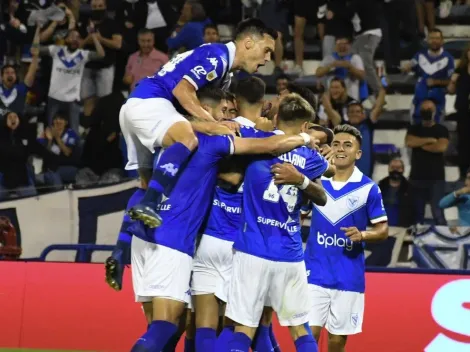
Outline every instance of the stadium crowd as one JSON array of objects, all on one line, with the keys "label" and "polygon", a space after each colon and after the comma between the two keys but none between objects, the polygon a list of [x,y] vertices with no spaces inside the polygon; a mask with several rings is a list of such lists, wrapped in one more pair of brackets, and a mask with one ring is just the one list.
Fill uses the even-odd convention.
[{"label": "stadium crowd", "polygon": [[[374,169],[374,127],[385,109],[389,75],[412,72],[418,78],[414,92],[411,120],[405,143],[411,151],[411,171],[408,181],[404,176],[405,165],[399,154],[389,154],[389,176],[380,181],[390,225],[407,226],[424,220],[424,204],[430,203],[435,224],[446,224],[443,208],[457,204],[461,215],[460,222],[465,223],[468,215],[464,200],[470,194],[468,185],[446,196],[445,177],[445,155],[449,146],[449,133],[444,124],[446,94],[456,94],[458,163],[461,181],[468,180],[470,142],[468,138],[469,55],[466,49],[457,65],[452,55],[444,49],[443,33],[435,27],[435,17],[467,16],[470,8],[467,1],[416,1],[416,11],[409,11],[408,1],[392,0],[241,1],[211,1],[77,0],[8,0],[0,5],[0,59],[2,63],[0,93],[1,125],[0,135],[0,199],[7,199],[58,190],[69,184],[77,187],[118,182],[137,175],[123,170],[126,160],[125,143],[120,133],[119,112],[128,91],[132,91],[141,78],[152,75],[177,54],[201,45],[220,41],[218,23],[236,24],[250,10],[278,33],[274,56],[277,91],[301,89],[302,77],[315,73],[317,123],[331,127],[346,123],[357,127],[363,135],[363,155],[357,166],[365,175],[372,176]],[[304,58],[305,48],[304,38],[307,24],[315,26],[322,50],[322,60],[315,72],[305,72]],[[293,45],[295,65],[288,70],[283,66],[284,52],[287,45]],[[403,39],[414,54],[404,66],[400,61],[399,49]],[[234,97],[228,93],[225,120],[237,116]],[[378,67],[373,59],[381,41],[385,55],[385,65]],[[275,99],[266,103],[265,114],[269,118],[269,107],[275,104]],[[289,36],[289,24],[293,25],[293,37]]]}]

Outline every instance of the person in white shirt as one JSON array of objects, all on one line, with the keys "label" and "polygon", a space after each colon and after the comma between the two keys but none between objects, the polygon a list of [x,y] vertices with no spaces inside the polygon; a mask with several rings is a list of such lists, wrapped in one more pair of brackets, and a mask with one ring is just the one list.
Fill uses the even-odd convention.
[{"label": "person in white shirt", "polygon": [[92,34],[93,41],[97,52],[80,49],[80,33],[76,30],[70,30],[65,39],[66,46],[53,45],[40,47],[40,55],[50,55],[53,61],[47,107],[47,120],[49,127],[52,123],[53,118],[59,110],[69,115],[70,126],[78,135],[79,131],[79,119],[80,109],[78,103],[80,100],[80,94],[82,78],[86,62],[103,58],[105,54],[104,50],[98,39],[96,33]]}]

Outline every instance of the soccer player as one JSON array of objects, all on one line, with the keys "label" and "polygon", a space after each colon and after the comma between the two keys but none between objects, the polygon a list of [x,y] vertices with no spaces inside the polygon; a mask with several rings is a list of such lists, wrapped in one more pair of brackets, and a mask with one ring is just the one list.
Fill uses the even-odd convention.
[{"label": "soccer player", "polygon": [[198,132],[199,145],[177,182],[170,197],[161,202],[158,209],[163,221],[161,226],[143,233],[131,227],[134,237],[132,241],[131,253],[133,286],[137,302],[144,302],[144,309],[152,311],[152,321],[147,331],[134,345],[131,352],[141,352],[160,351],[176,332],[178,322],[190,297],[189,287],[196,236],[209,210],[217,180],[218,164],[221,159],[232,154],[249,154],[282,153],[304,145],[312,145],[310,135],[297,131],[301,134],[290,136],[273,136],[261,139],[226,136],[208,136]]},{"label": "soccer player", "polygon": [[[178,103],[190,115],[206,121],[215,121],[212,117],[202,106],[196,95],[197,90],[209,84],[228,88],[231,71],[242,70],[253,74],[271,58],[277,33],[266,27],[259,19],[249,19],[240,23],[237,28],[234,41],[227,44],[207,44],[178,55],[164,66],[153,76],[145,78],[140,81],[121,110],[120,117],[121,128],[128,148],[128,162],[126,169],[138,169],[140,176],[149,179],[149,170],[153,170],[146,193],[141,202],[129,210],[131,218],[141,220],[150,227],[156,227],[161,224],[161,220],[155,209],[163,194],[169,195],[178,177],[179,170],[183,168],[193,151],[197,148],[198,142],[193,130],[194,127],[200,132],[210,132],[206,126],[197,125],[192,127],[184,117],[178,113],[174,105]],[[154,166],[152,155],[155,148],[162,146],[166,148]]]},{"label": "soccer player", "polygon": [[[329,333],[329,352],[343,352],[349,335],[361,333],[364,309],[365,269],[364,242],[373,242],[385,240],[388,235],[387,218],[379,187],[354,165],[361,156],[361,134],[355,127],[348,125],[339,125],[334,130],[335,135],[331,145],[337,173],[330,179],[322,178],[321,182],[328,198],[325,206],[314,205],[311,221],[311,227],[304,258],[308,274],[308,281],[311,294],[311,308],[308,318],[313,333],[317,341],[324,326]],[[369,222],[373,225],[370,230],[365,229]]]},{"label": "soccer player", "polygon": [[[309,193],[320,204],[326,203],[326,197],[319,185],[309,180],[318,178],[328,170],[329,164],[317,151],[306,148],[298,148],[274,158],[266,157],[256,158],[248,166],[245,173],[243,196],[242,229],[235,240],[231,283],[227,298],[226,316],[235,322],[235,332],[228,344],[228,351],[248,352],[260,320],[264,306],[268,301],[277,314],[281,325],[288,326],[292,337],[295,342],[297,351],[315,351],[317,346],[313,336],[309,335],[304,325],[308,320],[308,308],[305,304],[309,296],[300,229],[299,216],[301,189]],[[282,99],[275,122],[278,129],[273,134],[293,135],[306,130],[316,114],[308,102],[295,93]],[[305,175],[297,185],[284,185],[279,187],[275,184],[271,170],[274,165],[285,162],[290,163]]]},{"label": "soccer player", "polygon": [[197,91],[197,96],[204,110],[205,110],[217,121],[221,121],[227,119],[228,113],[228,104],[225,92],[221,88],[217,88],[208,86]]}]

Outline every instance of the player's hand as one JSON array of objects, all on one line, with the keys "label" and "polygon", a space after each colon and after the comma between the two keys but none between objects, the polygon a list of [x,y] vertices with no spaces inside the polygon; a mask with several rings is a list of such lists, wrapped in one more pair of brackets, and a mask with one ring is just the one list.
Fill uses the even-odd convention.
[{"label": "player's hand", "polygon": [[455,195],[459,196],[467,194],[470,194],[470,187],[466,186],[460,189],[455,192]]},{"label": "player's hand", "polygon": [[335,153],[331,147],[325,144],[324,146],[323,144],[320,150],[322,156],[328,161],[330,165],[334,165],[335,163],[335,158],[334,160]]},{"label": "player's hand", "polygon": [[225,126],[235,133],[240,133],[240,124],[234,121],[230,121],[224,120],[225,121],[220,121],[219,123]]},{"label": "player's hand", "polygon": [[273,131],[274,130],[274,126],[271,120],[268,119],[264,117],[259,117],[255,122],[255,128],[262,131],[269,132]]},{"label": "player's hand", "polygon": [[353,242],[360,242],[364,239],[363,238],[362,232],[357,229],[357,227],[341,227],[340,230],[344,231],[346,236]]},{"label": "player's hand", "polygon": [[277,163],[271,167],[271,171],[274,175],[274,184],[284,184],[299,185],[303,183],[304,177],[293,165],[289,163],[285,163],[281,164]]}]

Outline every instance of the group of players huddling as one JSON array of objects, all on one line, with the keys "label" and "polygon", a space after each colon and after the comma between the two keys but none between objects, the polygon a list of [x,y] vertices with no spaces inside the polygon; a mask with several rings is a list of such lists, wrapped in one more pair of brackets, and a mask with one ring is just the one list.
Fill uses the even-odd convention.
[{"label": "group of players huddling", "polygon": [[[329,331],[329,351],[343,351],[347,336],[361,332],[364,308],[364,241],[381,241],[388,236],[387,219],[378,186],[355,167],[355,161],[361,157],[361,133],[353,127],[344,124],[332,131],[313,124],[315,116],[311,91],[298,88],[298,94],[287,91],[271,107],[272,121],[261,118],[266,85],[260,79],[253,77],[242,80],[236,85],[235,94],[239,116],[230,121],[218,119],[226,114],[222,90],[230,85],[231,72],[242,70],[251,74],[271,59],[277,34],[257,19],[249,19],[239,23],[234,41],[227,44],[208,44],[178,55],[152,76],[141,80],[120,111],[120,123],[128,148],[128,169],[138,169],[142,185],[130,199],[115,250],[106,263],[106,280],[113,289],[121,290],[124,265],[130,253],[133,285],[136,301],[141,302],[148,322],[148,329],[134,344],[132,352],[174,351],[181,336],[186,330],[185,351],[209,352],[222,351],[280,351],[270,325],[274,311],[281,326],[288,326],[297,351],[318,351],[317,341],[323,326]],[[310,235],[304,252],[301,235],[301,212],[311,210],[312,214]],[[186,117],[177,111],[182,108],[188,113]]]}]

